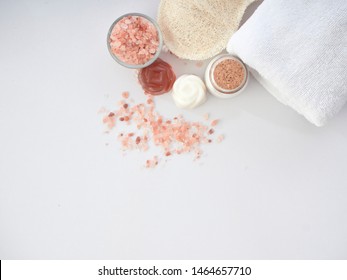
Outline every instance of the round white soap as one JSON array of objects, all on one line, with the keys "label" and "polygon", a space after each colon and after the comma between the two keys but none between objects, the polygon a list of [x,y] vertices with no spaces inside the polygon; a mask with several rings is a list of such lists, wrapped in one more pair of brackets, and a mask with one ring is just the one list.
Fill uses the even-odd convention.
[{"label": "round white soap", "polygon": [[173,86],[172,93],[173,98],[176,105],[180,108],[190,108],[188,109],[194,108],[202,104],[206,101],[207,97],[206,92],[206,87],[204,83],[201,78],[195,75],[181,75],[175,82]]}]

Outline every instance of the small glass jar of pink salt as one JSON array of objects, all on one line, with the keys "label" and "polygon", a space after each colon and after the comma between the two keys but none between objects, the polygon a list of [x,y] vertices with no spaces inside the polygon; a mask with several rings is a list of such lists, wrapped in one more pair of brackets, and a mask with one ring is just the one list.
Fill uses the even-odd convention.
[{"label": "small glass jar of pink salt", "polygon": [[228,54],[221,54],[212,59],[208,65],[205,72],[205,82],[208,89],[210,93],[217,97],[222,98],[230,98],[234,97],[238,95],[244,90],[247,85],[249,76],[248,70],[246,66],[238,57]]},{"label": "small glass jar of pink salt", "polygon": [[137,69],[146,67],[153,63],[158,58],[163,45],[162,35],[158,25],[155,20],[143,14],[137,13],[131,13],[123,15],[114,21],[109,30],[107,37],[107,43],[108,49],[112,57],[121,65],[130,68]]}]

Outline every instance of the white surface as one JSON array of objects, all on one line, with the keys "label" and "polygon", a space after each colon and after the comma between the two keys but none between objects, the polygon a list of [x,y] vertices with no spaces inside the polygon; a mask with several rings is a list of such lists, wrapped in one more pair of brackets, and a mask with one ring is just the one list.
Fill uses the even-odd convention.
[{"label": "white surface", "polygon": [[[116,142],[104,134],[100,116],[96,112],[104,105],[112,109],[122,90],[129,90],[135,99],[142,102],[144,96],[135,81],[133,71],[122,68],[113,61],[106,48],[106,33],[113,20],[123,13],[136,11],[155,16],[158,1],[7,1],[0,2],[0,202],[0,258],[68,258],[93,259],[194,258],[198,259],[231,258],[251,259],[266,258],[347,258],[347,107],[326,127],[316,128],[296,113],[278,102],[251,78],[247,91],[235,99],[224,100],[211,97],[201,108],[186,112],[176,108],[169,94],[156,98],[157,110],[170,116],[183,112],[188,119],[199,120],[206,111],[222,120],[217,130],[227,137],[224,142],[206,147],[204,156],[200,162],[193,162],[191,157],[177,157],[153,170],[145,170],[142,166],[145,156],[135,152],[123,157]],[[202,73],[205,68],[190,67],[168,55],[178,75],[188,72]]]}]

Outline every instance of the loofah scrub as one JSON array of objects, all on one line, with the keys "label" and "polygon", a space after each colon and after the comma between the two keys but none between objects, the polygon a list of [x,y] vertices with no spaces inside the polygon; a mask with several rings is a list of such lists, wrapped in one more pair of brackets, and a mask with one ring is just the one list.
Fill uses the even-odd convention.
[{"label": "loofah scrub", "polygon": [[226,48],[227,43],[231,36],[238,28],[244,13],[249,4],[257,0],[165,0],[161,0],[158,15],[158,23],[163,35],[164,42],[170,51],[180,58],[194,60],[202,60],[210,58],[216,55]]}]

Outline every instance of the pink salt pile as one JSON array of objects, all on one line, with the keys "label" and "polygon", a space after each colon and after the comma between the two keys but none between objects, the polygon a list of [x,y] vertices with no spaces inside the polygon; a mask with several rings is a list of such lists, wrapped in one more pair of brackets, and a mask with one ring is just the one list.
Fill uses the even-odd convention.
[{"label": "pink salt pile", "polygon": [[[183,116],[177,116],[171,119],[165,118],[155,110],[155,104],[151,95],[147,95],[146,103],[134,104],[129,100],[129,93],[125,91],[122,95],[123,99],[118,103],[119,107],[113,111],[107,111],[102,123],[106,124],[109,130],[113,129],[120,122],[136,129],[134,131],[120,132],[117,138],[121,145],[123,151],[137,149],[141,151],[148,151],[150,142],[161,148],[161,157],[163,158],[186,153],[195,153],[195,159],[199,159],[202,153],[201,145],[212,143],[215,130],[218,120],[213,120],[209,126],[200,122],[190,122],[184,119]],[[146,161],[145,167],[150,168],[155,167],[158,163],[160,159],[157,155]],[[223,139],[223,135],[218,135],[215,141],[220,143]],[[205,115],[205,120],[208,120],[208,115]]]},{"label": "pink salt pile", "polygon": [[145,18],[140,16],[126,16],[116,23],[111,32],[109,40],[110,46],[112,53],[125,63],[132,65],[140,65],[144,64],[152,59],[158,51],[159,41],[158,31],[154,25],[154,24]]}]

